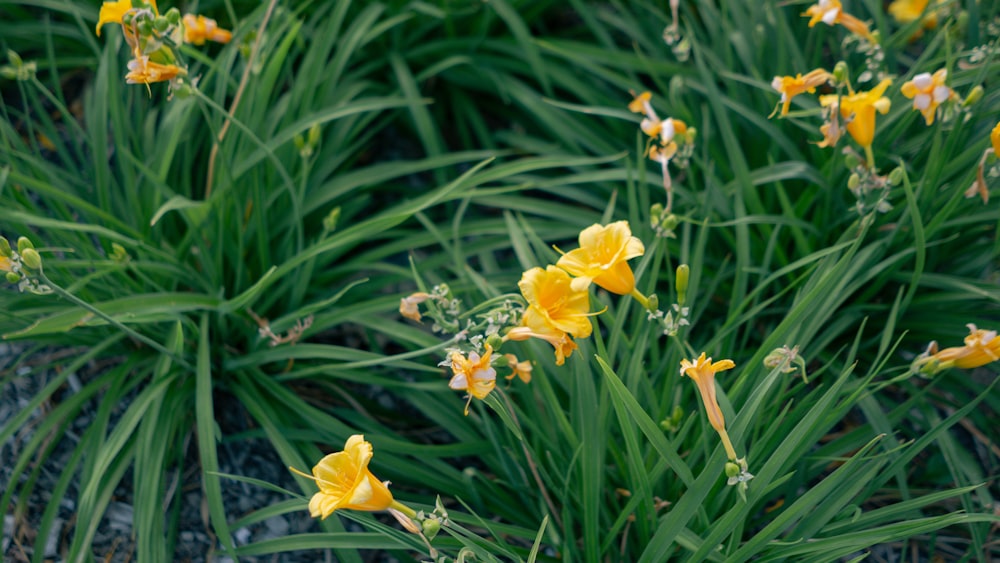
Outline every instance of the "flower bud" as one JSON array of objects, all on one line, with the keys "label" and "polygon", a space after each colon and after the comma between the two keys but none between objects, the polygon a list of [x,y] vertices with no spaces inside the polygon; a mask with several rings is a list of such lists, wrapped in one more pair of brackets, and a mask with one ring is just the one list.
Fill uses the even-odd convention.
[{"label": "flower bud", "polygon": [[21,259],[24,264],[30,268],[35,269],[39,269],[41,266],[41,259],[39,253],[33,248],[27,248],[21,252]]},{"label": "flower bud", "polygon": [[0,236],[0,256],[8,257],[8,258],[12,256],[12,250],[9,241],[4,237]]},{"label": "flower bud", "polygon": [[433,540],[439,531],[441,527],[440,521],[435,518],[429,518],[422,521],[422,530],[424,535],[428,541]]},{"label": "flower bud", "polygon": [[318,145],[321,135],[322,130],[320,124],[316,123],[309,128],[308,132],[308,136],[307,140],[310,145],[314,147]]},{"label": "flower bud", "polygon": [[323,227],[325,231],[330,232],[335,230],[341,213],[341,208],[338,206],[333,209],[324,217],[323,222]]},{"label": "flower bud", "polygon": [[962,103],[962,107],[968,107],[978,102],[982,98],[984,94],[984,88],[980,85],[976,85],[969,93],[965,99]]},{"label": "flower bud", "polygon": [[7,281],[12,284],[17,284],[21,280],[21,276],[14,272],[8,272],[4,275]]},{"label": "flower bud", "polygon": [[22,66],[23,62],[22,58],[18,55],[15,51],[8,49],[7,54],[9,62],[15,67],[19,67]]},{"label": "flower bud", "polygon": [[153,21],[153,27],[157,32],[162,33],[167,30],[170,25],[168,19],[164,16],[156,16]]},{"label": "flower bud", "polygon": [[843,83],[848,81],[850,76],[849,71],[849,67],[845,61],[838,61],[834,67],[832,73],[834,80],[838,83]]},{"label": "flower bud", "polygon": [[33,249],[34,247],[32,242],[26,237],[23,236],[18,239],[17,243],[18,253],[23,254],[25,250],[29,248]]},{"label": "flower bud", "polygon": [[854,169],[859,167],[863,165],[863,161],[855,154],[847,154],[844,161],[845,165],[848,169]]},{"label": "flower bud", "polygon": [[675,285],[677,293],[679,305],[683,306],[686,300],[686,293],[688,288],[690,269],[687,264],[682,264],[677,267],[675,274]]},{"label": "flower bud", "polygon": [[671,213],[661,220],[662,225],[664,229],[668,231],[672,231],[679,224],[679,220],[676,215]]},{"label": "flower bud", "polygon": [[181,15],[179,11],[176,7],[172,7],[166,12],[165,16],[168,21],[171,25],[178,25],[181,20]]},{"label": "flower bud", "polygon": [[725,473],[728,478],[737,478],[743,470],[740,465],[732,461],[730,461],[725,464]]},{"label": "flower bud", "polygon": [[903,167],[899,166],[891,171],[888,177],[888,181],[891,186],[895,186],[899,185],[902,181],[904,177],[905,173]]},{"label": "flower bud", "polygon": [[853,173],[849,176],[847,185],[850,190],[856,190],[860,184],[860,178],[857,173]]},{"label": "flower bud", "polygon": [[503,342],[503,338],[497,334],[493,334],[486,338],[486,345],[490,347],[494,350],[498,350],[502,346]]},{"label": "flower bud", "polygon": [[143,36],[148,36],[152,35],[153,29],[151,22],[147,19],[143,19],[137,23],[137,27],[139,34]]},{"label": "flower bud", "polygon": [[124,26],[129,26],[133,23],[135,15],[132,11],[127,11],[122,17],[122,22]]}]

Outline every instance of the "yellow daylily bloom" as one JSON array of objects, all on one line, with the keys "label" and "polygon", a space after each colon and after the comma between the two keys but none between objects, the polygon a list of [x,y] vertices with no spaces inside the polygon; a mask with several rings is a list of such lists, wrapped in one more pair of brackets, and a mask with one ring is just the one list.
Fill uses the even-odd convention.
[{"label": "yellow daylily bloom", "polygon": [[184,42],[196,45],[203,45],[207,40],[222,43],[228,43],[232,37],[232,32],[218,27],[217,22],[213,19],[200,15],[186,14],[183,16],[184,32]]},{"label": "yellow daylily bloom", "polygon": [[908,98],[913,99],[913,108],[921,112],[925,119],[927,126],[933,123],[938,106],[945,101],[957,97],[952,89],[945,85],[947,77],[947,69],[940,69],[933,74],[927,73],[921,73],[913,77],[911,81],[904,83],[901,88],[901,93]]},{"label": "yellow daylily bloom", "polygon": [[596,224],[584,229],[579,236],[579,248],[562,255],[556,265],[577,277],[572,282],[573,289],[579,290],[586,289],[592,282],[609,291],[621,295],[632,294],[635,290],[635,281],[633,272],[627,262],[630,259],[644,254],[644,244],[637,238],[632,235],[627,221],[619,221],[605,226]]},{"label": "yellow daylily bloom", "polygon": [[562,365],[577,347],[576,343],[569,337],[586,338],[591,334],[589,292],[585,289],[574,289],[569,274],[555,266],[550,265],[545,269],[537,267],[524,272],[518,286],[529,305],[522,316],[518,327],[513,328],[504,335],[503,340],[523,341],[533,337],[544,340],[553,346],[557,365]]},{"label": "yellow daylily bloom", "polygon": [[294,473],[313,479],[320,489],[310,500],[309,509],[312,517],[326,518],[338,509],[373,511],[385,510],[394,504],[394,500],[388,488],[388,482],[380,482],[367,467],[373,455],[372,445],[363,439],[363,435],[357,434],[348,438],[342,451],[327,455],[312,468],[312,477],[290,467]]},{"label": "yellow daylily bloom", "polygon": [[860,146],[869,149],[874,139],[876,111],[885,115],[889,110],[891,101],[883,95],[891,83],[891,79],[885,79],[871,90],[866,92],[859,92],[845,96],[829,95],[820,97],[820,104],[825,107],[839,104],[840,116],[847,121],[846,129]]},{"label": "yellow daylily bloom", "polygon": [[[929,0],[893,0],[888,7],[889,14],[899,23],[904,25],[921,19],[921,26],[926,29],[933,29],[937,26],[938,20],[937,9],[926,10],[930,2]],[[939,2],[935,1],[935,5]]]},{"label": "yellow daylily bloom", "polygon": [[737,455],[726,430],[724,416],[717,401],[714,378],[716,373],[734,368],[735,364],[732,360],[726,359],[713,363],[711,358],[707,358],[703,351],[696,360],[692,361],[685,359],[681,360],[680,374],[694,380],[696,384],[711,425],[719,434],[730,460],[737,460]]},{"label": "yellow daylily bloom", "polygon": [[873,42],[874,38],[866,24],[854,16],[843,11],[841,0],[820,0],[809,8],[801,15],[810,17],[809,27],[813,27],[821,21],[830,26],[840,24],[853,33]]},{"label": "yellow daylily bloom", "polygon": [[991,130],[990,137],[992,147],[995,155],[1000,159],[1000,122]]},{"label": "yellow daylily bloom", "polygon": [[96,35],[100,36],[102,26],[108,23],[116,23],[121,24],[124,15],[133,8],[131,0],[113,0],[115,1],[104,2],[101,7],[99,12],[99,16],[95,31]]},{"label": "yellow daylily bloom", "polygon": [[457,351],[451,354],[451,368],[454,374],[448,384],[451,389],[467,391],[470,396],[465,408],[465,414],[468,415],[469,405],[473,397],[481,400],[486,398],[495,387],[496,371],[492,366],[492,348],[488,342],[485,346],[485,353],[481,356],[475,352],[470,353],[468,357]]},{"label": "yellow daylily bloom", "polygon": [[796,73],[796,76],[775,76],[772,82],[772,87],[781,94],[781,99],[782,107],[780,116],[784,117],[788,113],[791,100],[797,95],[804,93],[814,93],[817,87],[825,84],[832,79],[832,74],[822,68],[818,68],[804,75]]}]

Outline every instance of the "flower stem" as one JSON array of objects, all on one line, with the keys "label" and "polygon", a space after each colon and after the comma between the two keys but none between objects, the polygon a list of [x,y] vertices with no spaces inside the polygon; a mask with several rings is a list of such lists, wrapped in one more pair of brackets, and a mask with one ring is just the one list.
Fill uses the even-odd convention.
[{"label": "flower stem", "polygon": [[728,434],[727,430],[724,428],[718,431],[720,437],[727,454],[728,459],[732,461],[738,459],[738,457],[733,446]]},{"label": "flower stem", "polygon": [[874,172],[875,170],[875,161],[871,144],[864,147],[868,169]]},{"label": "flower stem", "polygon": [[393,500],[389,508],[394,509],[404,514],[411,519],[416,517],[416,511],[409,507],[396,500]]},{"label": "flower stem", "polygon": [[646,309],[650,309],[650,303],[648,298],[640,293],[637,288],[633,288],[630,294],[635,299]]}]

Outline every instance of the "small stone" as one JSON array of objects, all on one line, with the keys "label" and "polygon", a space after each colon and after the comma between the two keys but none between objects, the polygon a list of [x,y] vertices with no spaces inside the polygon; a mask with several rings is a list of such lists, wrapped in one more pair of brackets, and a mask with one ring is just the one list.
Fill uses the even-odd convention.
[{"label": "small stone", "polygon": [[235,540],[238,544],[245,544],[249,543],[252,533],[249,528],[243,527],[238,529],[233,532],[233,536]]},{"label": "small stone", "polygon": [[109,527],[113,530],[127,532],[131,531],[133,525],[134,511],[133,507],[125,503],[117,502],[111,502],[108,507],[105,516],[109,522]]},{"label": "small stone", "polygon": [[58,554],[58,549],[59,541],[62,531],[64,520],[60,518],[54,518],[49,535],[45,540],[43,557],[56,557]]},{"label": "small stone", "polygon": [[15,524],[15,519],[13,515],[4,515],[2,540],[0,540],[0,553],[6,553],[13,535]]}]

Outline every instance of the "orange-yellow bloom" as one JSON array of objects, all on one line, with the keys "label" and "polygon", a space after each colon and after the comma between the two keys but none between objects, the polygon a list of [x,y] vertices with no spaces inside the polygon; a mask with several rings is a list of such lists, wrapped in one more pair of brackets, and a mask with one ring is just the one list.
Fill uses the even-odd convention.
[{"label": "orange-yellow bloom", "polygon": [[364,441],[363,435],[356,434],[348,438],[342,451],[326,455],[312,470],[312,477],[292,468],[296,473],[312,479],[317,483],[319,490],[311,499],[309,505],[311,516],[324,519],[337,510],[344,509],[367,511],[376,511],[388,509],[393,503],[393,498],[388,488],[388,482],[381,482],[368,470],[368,465],[373,455],[373,448],[369,442]]},{"label": "orange-yellow bloom", "polygon": [[938,106],[945,101],[956,98],[955,93],[945,83],[947,76],[947,69],[941,69],[932,74],[924,72],[914,76],[912,80],[902,84],[901,93],[908,98],[913,99],[913,109],[920,111],[924,117],[927,125],[933,124]]},{"label": "orange-yellow bloom", "polygon": [[128,84],[148,84],[156,82],[168,81],[180,76],[187,75],[184,69],[172,64],[163,64],[155,62],[149,60],[149,56],[141,55],[137,48],[134,54],[135,58],[127,63],[129,70],[125,77]]},{"label": "orange-yellow bloom", "polygon": [[107,23],[116,23],[121,24],[124,15],[133,8],[131,0],[115,0],[102,3],[99,13],[99,17],[95,31],[97,36],[100,36],[101,28]]},{"label": "orange-yellow bloom", "polygon": [[828,95],[820,97],[820,104],[825,107],[839,104],[840,116],[847,121],[846,129],[860,146],[867,148],[873,143],[876,123],[876,111],[883,114],[889,112],[891,101],[883,95],[891,83],[891,79],[885,79],[871,90],[866,92],[859,92],[846,96]]},{"label": "orange-yellow bloom", "polygon": [[792,98],[799,94],[806,93],[814,93],[817,87],[827,83],[832,78],[832,74],[819,67],[803,76],[802,74],[798,74],[794,77],[790,76],[775,76],[771,84],[773,88],[781,94],[781,99],[782,107],[780,115],[783,116],[787,115]]},{"label": "orange-yellow bloom", "polygon": [[232,37],[232,32],[218,27],[217,22],[213,19],[200,15],[186,14],[183,16],[184,32],[184,42],[196,45],[203,45],[206,40],[222,43],[228,43]]},{"label": "orange-yellow bloom", "polygon": [[821,21],[826,24],[832,26],[840,24],[853,33],[864,38],[869,41],[875,40],[866,24],[854,16],[843,11],[842,5],[840,0],[820,0],[809,8],[801,15],[810,17],[809,27],[812,27]]},{"label": "orange-yellow bloom", "polygon": [[978,367],[1000,360],[1000,337],[996,330],[989,330],[979,329],[971,323],[967,325],[971,333],[964,340],[965,345],[960,347],[952,347],[943,349],[929,356],[925,361],[933,361],[937,363],[938,369],[953,367],[968,369]]},{"label": "orange-yellow bloom", "polygon": [[990,134],[990,138],[993,150],[995,155],[1000,159],[1000,122],[999,121],[995,127],[992,130]]},{"label": "orange-yellow bloom", "polygon": [[406,297],[401,298],[399,310],[400,314],[405,317],[414,321],[420,322],[422,317],[418,306],[432,296],[425,292],[416,292]]},{"label": "orange-yellow bloom", "polygon": [[637,238],[632,235],[627,221],[619,221],[605,226],[596,224],[584,229],[579,236],[579,248],[562,255],[556,265],[576,277],[572,282],[573,290],[586,289],[592,282],[609,291],[621,295],[631,294],[635,289],[634,275],[627,261],[644,253],[644,244]]},{"label": "orange-yellow bloom", "polygon": [[648,115],[650,107],[649,106],[651,98],[651,92],[645,91],[636,96],[628,105],[629,110],[635,113],[645,113]]},{"label": "orange-yellow bloom", "polygon": [[513,328],[504,336],[504,340],[522,341],[531,338],[540,338],[550,343],[554,348],[557,365],[561,365],[577,346],[570,337],[585,338],[591,334],[589,292],[585,289],[574,289],[569,274],[555,266],[550,265],[545,269],[536,267],[524,272],[518,285],[528,304],[518,327]]},{"label": "orange-yellow bloom", "polygon": [[929,0],[893,0],[888,7],[889,14],[900,24],[907,24],[921,19],[921,26],[926,29],[933,29],[937,26],[938,18],[936,6],[928,10]]},{"label": "orange-yellow bloom", "polygon": [[[680,373],[687,376],[695,381],[705,407],[710,423],[717,432],[725,432],[725,421],[724,416],[717,402],[714,380],[716,372],[732,369],[735,365],[734,361],[727,359],[712,363],[712,358],[706,358],[706,354],[702,352],[698,359],[692,362],[686,359],[681,361]],[[736,457],[733,453],[730,457],[734,459]]]},{"label": "orange-yellow bloom", "polygon": [[470,353],[468,357],[458,351],[452,352],[450,359],[453,376],[449,383],[450,389],[467,391],[470,396],[465,408],[465,414],[468,414],[469,406],[473,397],[481,400],[486,398],[495,387],[496,371],[492,366],[492,348],[488,342],[485,346],[485,353],[481,356],[475,352]]}]

